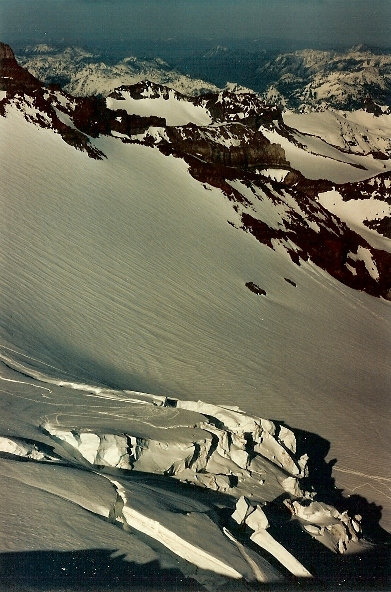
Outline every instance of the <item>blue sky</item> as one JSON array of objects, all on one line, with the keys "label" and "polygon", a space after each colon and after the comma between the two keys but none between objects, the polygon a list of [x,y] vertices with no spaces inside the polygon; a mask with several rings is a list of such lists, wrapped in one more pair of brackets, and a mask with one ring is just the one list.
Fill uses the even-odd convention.
[{"label": "blue sky", "polygon": [[131,38],[205,37],[226,38],[280,38],[300,40],[310,43],[316,41],[340,44],[365,43],[379,45],[391,45],[389,34],[391,30],[391,0],[0,0],[0,38],[5,41],[31,39],[39,41],[57,39],[72,42],[83,42]]}]

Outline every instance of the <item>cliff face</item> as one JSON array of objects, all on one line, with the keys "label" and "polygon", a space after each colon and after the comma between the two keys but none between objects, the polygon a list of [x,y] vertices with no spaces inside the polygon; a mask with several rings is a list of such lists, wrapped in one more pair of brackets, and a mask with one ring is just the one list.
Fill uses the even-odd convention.
[{"label": "cliff face", "polygon": [[233,167],[241,167],[246,169],[250,167],[269,165],[274,166],[290,166],[285,157],[285,153],[281,146],[269,142],[262,133],[238,123],[234,123],[212,128],[200,128],[192,124],[187,126],[168,128],[167,135],[174,148],[182,153],[200,157],[208,163]]},{"label": "cliff face", "polygon": [[23,86],[23,89],[31,91],[42,86],[40,82],[26,70],[19,65],[16,60],[12,49],[6,44],[0,42],[0,90],[6,90],[10,92],[15,92]]},{"label": "cliff face", "polygon": [[0,42],[0,60],[14,60],[15,62],[15,56],[13,51],[10,46],[4,43]]}]

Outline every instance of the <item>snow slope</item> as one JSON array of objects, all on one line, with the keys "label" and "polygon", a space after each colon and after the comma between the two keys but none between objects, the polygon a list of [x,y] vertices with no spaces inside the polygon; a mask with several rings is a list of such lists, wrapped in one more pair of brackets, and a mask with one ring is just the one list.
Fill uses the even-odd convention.
[{"label": "snow slope", "polygon": [[[125,144],[115,138],[99,138],[95,145],[109,156],[99,162],[65,144],[59,136],[28,123],[15,111],[0,120],[3,148],[1,250],[4,254],[1,277],[2,344],[67,371],[80,378],[124,388],[226,404],[238,404],[249,413],[284,420],[290,425],[320,434],[331,442],[331,455],[338,458],[338,485],[357,490],[387,507],[383,494],[389,463],[387,445],[389,367],[384,356],[390,340],[389,303],[346,288],[309,262],[296,267],[283,250],[273,251],[227,223],[240,224],[239,216],[219,190],[205,187],[187,174],[187,165],[179,159],[164,156],[155,149]],[[268,293],[263,299],[246,289],[249,280],[259,285]],[[22,166],[12,167],[22,146],[26,146]],[[372,470],[364,481],[356,476],[364,471],[369,459]],[[366,437],[374,425],[382,440]],[[356,429],[365,416],[366,429]],[[295,281],[296,288],[285,281],[285,277]],[[366,462],[363,466],[361,450],[365,450]]]},{"label": "snow slope", "polygon": [[371,198],[369,199],[353,200],[344,201],[337,189],[318,194],[318,199],[321,204],[332,213],[336,215],[347,223],[349,227],[356,231],[361,235],[373,246],[389,251],[391,251],[391,239],[384,237],[379,237],[379,234],[365,226],[365,221],[372,220],[381,219],[391,214],[391,205],[382,200]]},{"label": "snow slope", "polygon": [[[350,579],[379,577],[380,558],[372,565],[360,552],[373,549],[367,533],[376,533],[376,517],[383,506],[383,525],[389,527],[389,383],[390,307],[385,259],[330,213],[330,182],[316,184],[290,169],[282,149],[255,131],[260,113],[267,123],[265,130],[307,154],[274,110],[258,109],[257,98],[241,95],[237,103],[224,93],[228,121],[207,126],[151,127],[155,121],[107,109],[105,100],[76,100],[41,88],[37,80],[27,79],[30,96],[12,95],[24,78],[7,47],[2,46],[2,57],[14,79],[1,106],[0,129],[1,138],[0,315],[0,466],[2,499],[7,500],[0,514],[2,550],[28,562],[26,552],[49,551],[59,571],[75,573],[74,561],[88,549],[96,559],[103,550],[106,570],[120,554],[133,576],[155,575],[157,585],[170,575],[197,589],[241,589],[245,582],[291,582],[293,578],[326,577],[333,586]],[[118,100],[120,88],[110,100],[145,106],[145,115],[165,113],[174,118],[198,117],[206,125],[215,100],[189,102],[164,89],[164,97]],[[313,263],[323,260],[315,244],[322,237],[335,265],[335,277],[356,276],[373,287],[382,278],[380,298],[352,289]],[[387,189],[388,178],[381,176],[352,188],[371,195]],[[247,168],[249,156],[265,175]],[[340,217],[357,224],[358,219],[344,211]],[[340,562],[337,554],[359,553]],[[340,186],[340,192],[352,192],[351,186]],[[243,104],[252,104],[244,118]],[[346,496],[336,492],[332,478]],[[229,148],[231,160],[223,161]]]},{"label": "snow slope", "polygon": [[386,153],[390,152],[391,118],[390,114],[375,115],[364,110],[346,111],[337,111],[331,109],[325,112],[317,113],[296,113],[288,111],[284,113],[284,120],[288,125],[305,133],[320,137],[328,143],[341,149],[363,155],[376,151]]}]

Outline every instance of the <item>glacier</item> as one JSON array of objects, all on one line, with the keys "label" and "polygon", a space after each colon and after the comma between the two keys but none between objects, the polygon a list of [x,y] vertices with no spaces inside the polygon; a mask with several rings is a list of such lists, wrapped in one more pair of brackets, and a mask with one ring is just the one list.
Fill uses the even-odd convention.
[{"label": "glacier", "polygon": [[[1,136],[0,307],[0,466],[3,503],[0,512],[3,555],[44,552],[71,553],[105,549],[109,563],[121,555],[129,565],[179,571],[187,585],[209,590],[236,589],[253,582],[292,584],[316,577],[337,586],[344,578],[361,577],[360,560],[379,551],[367,532],[369,511],[382,507],[381,526],[390,528],[389,481],[390,451],[388,395],[391,371],[386,355],[391,341],[390,301],[382,290],[376,296],[349,286],[318,265],[297,241],[303,236],[316,237],[326,230],[337,240],[350,240],[345,268],[373,286],[388,279],[378,252],[385,253],[390,239],[364,227],[363,218],[331,207],[333,172],[343,170],[343,182],[363,183],[363,193],[379,179],[379,162],[364,154],[343,156],[327,180],[302,179],[286,149],[306,151],[273,118],[263,129],[266,161],[240,177],[240,163],[225,181],[223,164],[208,160],[232,151],[241,162],[243,144],[250,150],[254,133],[246,128],[243,136],[237,131],[252,121],[259,104],[255,96],[242,94],[234,106],[228,93],[180,104],[187,100],[167,90],[167,99],[142,97],[136,115],[146,118],[179,114],[181,119],[155,126],[137,119],[137,125],[146,125],[144,133],[92,133],[75,146],[69,141],[69,128],[80,141],[82,122],[76,118],[76,100],[57,91],[46,92],[44,107],[34,98],[2,96]],[[319,152],[308,154],[326,170],[333,158]],[[117,104],[107,99],[111,118],[121,117]],[[52,105],[62,126],[52,130]],[[225,128],[218,109],[226,109],[230,127]],[[376,246],[365,242],[365,232],[376,238]],[[265,111],[261,117],[277,117],[277,111]],[[130,111],[136,100],[129,97],[126,106]],[[356,158],[368,168],[353,167]],[[181,138],[188,152],[179,153]]]}]

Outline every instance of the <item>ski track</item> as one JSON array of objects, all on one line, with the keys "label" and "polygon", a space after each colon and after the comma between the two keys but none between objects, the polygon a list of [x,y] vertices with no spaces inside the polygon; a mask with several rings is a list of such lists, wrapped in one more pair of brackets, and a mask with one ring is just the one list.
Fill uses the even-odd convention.
[{"label": "ski track", "polygon": [[356,471],[342,467],[339,466],[335,468],[336,471],[360,476],[369,479],[382,481],[391,482],[391,478],[387,478],[383,476],[370,475],[362,472]]}]

